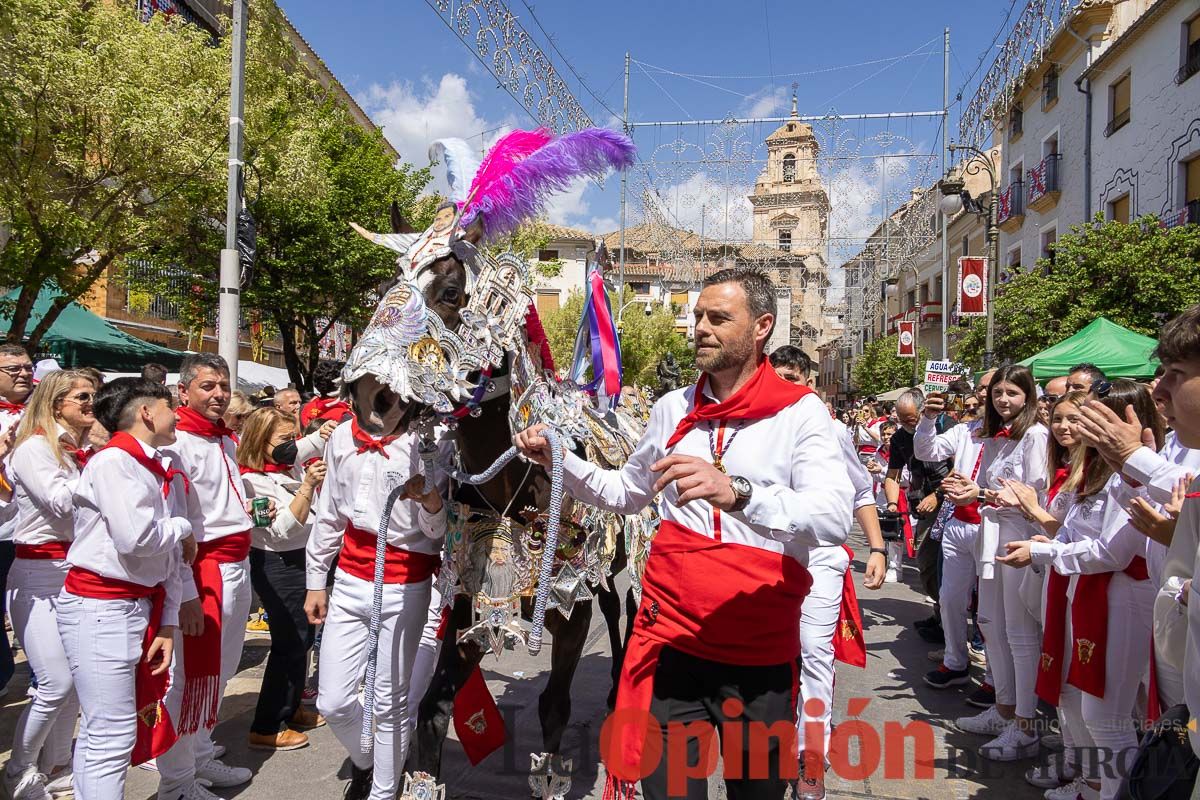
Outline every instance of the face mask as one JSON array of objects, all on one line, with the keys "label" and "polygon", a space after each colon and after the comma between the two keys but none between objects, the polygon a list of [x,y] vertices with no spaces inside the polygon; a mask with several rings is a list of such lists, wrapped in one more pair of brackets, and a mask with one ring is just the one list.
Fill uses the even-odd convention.
[{"label": "face mask", "polygon": [[298,454],[297,442],[291,439],[280,444],[273,449],[271,455],[273,461],[278,464],[288,466],[294,465]]}]

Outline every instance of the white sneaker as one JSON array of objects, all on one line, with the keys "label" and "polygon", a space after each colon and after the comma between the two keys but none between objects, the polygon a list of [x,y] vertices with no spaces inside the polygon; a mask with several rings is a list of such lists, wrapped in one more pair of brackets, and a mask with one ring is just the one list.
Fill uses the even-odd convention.
[{"label": "white sneaker", "polygon": [[1043,795],[1046,800],[1099,800],[1099,790],[1091,787],[1081,778],[1077,778],[1070,783],[1054,789],[1047,790]]},{"label": "white sneaker", "polygon": [[885,583],[898,583],[898,571],[894,568],[889,568],[886,572],[885,579]]},{"label": "white sneaker", "polygon": [[205,785],[196,780],[191,783],[182,793],[179,797],[179,800],[222,800],[219,796],[214,794],[207,789]]},{"label": "white sneaker", "polygon": [[58,798],[73,795],[74,791],[73,786],[73,769],[69,766],[51,778],[47,777],[46,788],[53,798]]},{"label": "white sneaker", "polygon": [[[1026,771],[1024,777],[1029,784],[1042,789],[1055,789],[1074,780],[1076,776],[1076,770],[1074,766],[1066,762],[1062,754],[1052,753],[1045,764],[1033,767]],[[1048,736],[1044,736],[1042,740],[1043,745]]]},{"label": "white sneaker", "polygon": [[156,759],[150,759],[138,765],[138,768],[147,771],[158,772],[158,768],[156,763]]},{"label": "white sneaker", "polygon": [[202,782],[210,786],[221,788],[225,788],[237,786],[247,783],[253,778],[252,770],[246,768],[229,766],[218,760],[214,759],[196,770],[195,778],[197,782]]},{"label": "white sneaker", "polygon": [[46,777],[37,771],[36,767],[29,767],[15,775],[5,768],[3,772],[3,783],[8,795],[11,800],[53,800],[46,788]]},{"label": "white sneaker", "polygon": [[957,718],[954,723],[955,727],[964,732],[980,735],[995,736],[1001,734],[1008,726],[1010,721],[1003,718],[996,709],[994,705],[986,710],[973,716]]},{"label": "white sneaker", "polygon": [[998,736],[980,747],[979,752],[981,756],[990,760],[1002,762],[1013,761],[1035,756],[1039,748],[1038,737],[1035,733],[1026,733],[1021,730],[1015,720],[1010,722],[1007,728]]},{"label": "white sneaker", "polygon": [[213,752],[212,759],[220,759],[227,751],[226,746],[220,744],[214,743],[213,748]]}]

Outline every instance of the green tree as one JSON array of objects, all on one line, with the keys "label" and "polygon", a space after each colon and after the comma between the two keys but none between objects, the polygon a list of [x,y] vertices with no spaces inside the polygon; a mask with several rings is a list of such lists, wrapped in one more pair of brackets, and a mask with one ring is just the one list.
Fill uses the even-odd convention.
[{"label": "green tree", "polygon": [[[69,302],[86,293],[114,262],[172,233],[187,214],[187,197],[193,184],[221,171],[229,79],[228,43],[213,44],[206,33],[179,20],[156,16],[148,25],[140,22],[132,4],[70,0],[6,0],[0,7],[0,226],[8,228],[9,240],[0,252],[0,284],[19,289],[17,299],[3,310],[12,314],[9,341],[26,339],[33,349]],[[30,331],[30,315],[38,294],[46,283],[54,283],[65,293]]]},{"label": "green tree", "polygon": [[[1039,259],[1035,268],[1017,275],[998,292],[994,315],[996,362],[1018,361],[1068,337],[1101,316],[1137,332],[1154,336],[1167,318],[1200,301],[1200,226],[1190,224],[1165,230],[1152,215],[1127,224],[1103,220],[1099,214],[1093,224],[1075,226],[1057,241],[1053,259]],[[984,319],[977,317],[961,335],[958,360],[971,364],[982,364],[986,331]]]},{"label": "green tree", "polygon": [[[852,378],[856,389],[862,394],[875,395],[895,389],[914,385],[915,366],[912,358],[904,358],[897,355],[898,338],[895,334],[884,338],[875,339],[866,344],[862,354],[855,359],[852,368]],[[923,365],[924,361],[932,359],[930,352],[924,348],[919,348],[918,362]]]},{"label": "green tree", "polygon": [[[675,330],[675,319],[669,311],[660,305],[653,305],[651,315],[644,314],[640,305],[636,304],[631,307],[637,312],[623,315],[622,328],[620,336],[624,385],[636,384],[653,387],[657,385],[656,366],[667,352],[673,352],[681,369],[683,382],[694,379],[694,354],[685,337]],[[574,290],[562,307],[545,315],[542,321],[548,337],[556,366],[561,369],[569,367],[583,307],[583,293]],[[614,313],[620,306],[615,293],[610,292],[609,297]],[[625,301],[629,302],[634,296],[632,290],[626,290]]]}]

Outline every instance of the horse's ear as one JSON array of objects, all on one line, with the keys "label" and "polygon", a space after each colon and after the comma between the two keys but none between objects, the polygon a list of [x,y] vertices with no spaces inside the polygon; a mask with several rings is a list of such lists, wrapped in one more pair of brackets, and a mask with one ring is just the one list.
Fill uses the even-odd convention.
[{"label": "horse's ear", "polygon": [[410,225],[401,212],[397,202],[393,199],[390,209],[390,216],[392,231],[394,233],[409,234],[419,232]]},{"label": "horse's ear", "polygon": [[472,244],[478,246],[484,237],[484,223],[483,214],[477,214],[472,221],[463,232],[463,238]]}]

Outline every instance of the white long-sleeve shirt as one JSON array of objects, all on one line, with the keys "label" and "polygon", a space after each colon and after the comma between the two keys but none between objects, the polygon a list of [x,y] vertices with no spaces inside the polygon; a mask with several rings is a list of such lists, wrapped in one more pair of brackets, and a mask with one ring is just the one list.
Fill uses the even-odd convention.
[{"label": "white long-sleeve shirt", "polygon": [[[378,530],[388,494],[395,488],[404,484],[414,475],[423,473],[418,437],[411,433],[402,434],[385,447],[385,454],[369,450],[359,453],[349,424],[338,427],[327,442],[324,458],[327,468],[326,478],[317,499],[315,517],[306,552],[306,581],[308,590],[325,590],[332,561],[339,551],[347,525],[372,533]],[[400,549],[429,554],[440,553],[446,530],[446,507],[431,515],[417,502],[400,499],[393,505],[389,519],[387,543]],[[433,482],[441,484],[436,474]]]},{"label": "white long-sleeve shirt", "polygon": [[[1021,439],[993,438],[984,440],[983,453],[976,482],[982,489],[1001,490],[1000,478],[1017,481],[1029,485],[1037,492],[1039,503],[1044,503],[1048,482],[1048,429],[1039,423],[1027,429]],[[982,579],[990,579],[994,574],[996,555],[1005,555],[1004,545],[1009,542],[1029,539],[1034,535],[1042,533],[1041,527],[1025,519],[1019,508],[1001,508],[989,506],[981,509],[982,520],[976,546],[976,555]]]},{"label": "white long-sleeve shirt", "polygon": [[174,445],[163,448],[163,453],[174,461],[177,467],[185,471],[200,505],[200,516],[192,521],[194,535],[199,543],[209,542],[230,535],[247,532],[252,528],[252,522],[245,509],[243,489],[235,456],[235,443],[227,437],[217,439],[177,430],[177,439]]},{"label": "white long-sleeve shirt", "polygon": [[1146,538],[1132,525],[1125,509],[1131,499],[1120,475],[1112,475],[1102,491],[1071,505],[1054,540],[1050,542],[1033,542],[1030,549],[1033,563],[1040,566],[1050,564],[1062,575],[1102,573],[1122,571],[1138,556],[1144,556]]},{"label": "white long-sleeve shirt", "polygon": [[[17,508],[15,502],[11,501],[5,502],[0,502],[0,541],[8,541],[12,540],[16,524]],[[0,436],[6,435],[9,429],[17,425],[24,413],[3,408],[0,412]],[[5,460],[10,484],[12,479],[10,461],[11,453]]]},{"label": "white long-sleeve shirt", "polygon": [[[1200,577],[1200,498],[1190,498],[1185,501],[1175,528],[1165,565],[1163,583],[1155,602],[1154,615],[1154,639],[1157,657],[1166,665],[1183,672],[1186,702],[1194,717],[1200,707],[1200,586],[1194,578]],[[1185,580],[1193,580],[1185,607],[1175,600]],[[1193,750],[1200,756],[1200,731],[1192,730],[1189,734]],[[1200,478],[1189,486],[1189,492],[1200,492]]]},{"label": "white long-sleeve shirt", "polygon": [[14,484],[14,501],[17,517],[12,540],[18,544],[33,545],[44,544],[56,541],[71,542],[73,538],[74,493],[80,476],[73,454],[75,447],[67,430],[58,424],[55,433],[60,439],[64,453],[63,462],[56,459],[46,436],[41,434],[30,437],[12,452],[9,463],[9,472]]},{"label": "white long-sleeve shirt", "polygon": [[971,477],[978,459],[984,440],[975,435],[982,426],[982,420],[976,420],[963,424],[958,424],[942,433],[937,432],[936,421],[922,414],[914,435],[914,454],[917,459],[929,462],[940,462],[950,458],[954,459],[953,469],[960,474]]},{"label": "white long-sleeve shirt", "polygon": [[1159,453],[1148,447],[1141,447],[1128,458],[1123,467],[1124,474],[1145,486],[1150,499],[1160,504],[1169,503],[1176,482],[1187,475],[1200,476],[1200,451],[1182,446],[1174,432],[1169,432],[1165,440],[1163,448]]},{"label": "white long-sleeve shirt", "polygon": [[853,435],[847,426],[838,420],[831,418],[831,424],[842,448],[848,474],[854,489],[853,508],[855,509],[876,504],[873,478],[860,459],[853,441]]},{"label": "white long-sleeve shirt", "polygon": [[306,546],[313,524],[314,512],[311,506],[306,521],[300,522],[291,510],[291,505],[301,484],[292,473],[245,473],[242,478],[247,499],[258,497],[267,497],[275,501],[276,517],[267,528],[254,527],[251,532],[251,544],[256,548],[278,552],[300,549]]},{"label": "white long-sleeve shirt", "polygon": [[[841,447],[826,409],[816,394],[808,395],[771,417],[747,422],[730,421],[725,427],[722,460],[729,474],[745,477],[752,485],[752,496],[747,506],[740,512],[720,512],[720,540],[785,553],[806,564],[810,547],[844,543],[851,524],[854,493]],[[654,499],[654,484],[660,475],[649,468],[668,453],[665,446],[681,419],[692,409],[695,385],[666,394],[655,403],[646,429],[634,452],[620,470],[605,470],[568,452],[564,460],[566,490],[573,497],[620,514],[634,514]],[[673,482],[662,491],[661,517],[714,539],[714,507],[701,499],[677,506],[678,492]],[[711,462],[708,422],[700,422],[670,450],[670,454],[695,456]]]},{"label": "white long-sleeve shirt", "polygon": [[[193,532],[190,520],[197,512],[195,492],[185,492],[183,478],[175,477],[168,497],[164,497],[160,480],[126,453],[114,448],[107,448],[94,455],[81,475],[75,494],[74,541],[68,552],[67,562],[100,575],[144,586],[164,585],[166,590],[163,625],[177,625],[179,603],[197,597],[189,566],[182,561],[180,543]],[[141,442],[147,456],[161,460],[165,469],[171,467],[171,459]]]}]

